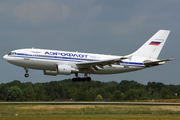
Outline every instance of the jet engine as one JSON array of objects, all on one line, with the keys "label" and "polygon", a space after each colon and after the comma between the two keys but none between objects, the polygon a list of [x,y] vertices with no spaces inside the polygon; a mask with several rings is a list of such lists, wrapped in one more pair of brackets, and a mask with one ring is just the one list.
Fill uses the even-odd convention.
[{"label": "jet engine", "polygon": [[49,75],[56,76],[57,75],[57,71],[48,70],[44,70],[44,75]]},{"label": "jet engine", "polygon": [[71,73],[75,73],[79,71],[77,68],[73,68],[72,66],[68,65],[57,65],[57,73],[59,74],[66,75],[70,75]]},{"label": "jet engine", "polygon": [[71,73],[75,73],[80,71],[76,68],[74,68],[69,65],[57,65],[57,70],[56,71],[50,70],[44,70],[44,75],[49,75],[56,76],[58,74],[66,75],[70,75]]}]

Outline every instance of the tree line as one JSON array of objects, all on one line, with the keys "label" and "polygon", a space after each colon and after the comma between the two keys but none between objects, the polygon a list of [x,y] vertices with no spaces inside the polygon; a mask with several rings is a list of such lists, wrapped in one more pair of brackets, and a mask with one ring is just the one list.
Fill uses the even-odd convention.
[{"label": "tree line", "polygon": [[50,101],[61,100],[66,99],[64,100],[83,101],[89,101],[102,100],[115,101],[136,100],[141,100],[162,99],[175,99],[180,98],[180,85],[166,85],[160,82],[148,82],[147,85],[142,84],[132,80],[131,81],[125,80],[123,80],[119,83],[114,81],[106,82],[97,81],[85,82],[77,82],[75,83],[70,80],[72,79],[65,79],[67,80],[57,81],[52,81],[44,83],[34,83],[28,82],[22,83],[18,80],[15,80],[11,82],[5,83],[1,83],[0,86],[0,100],[3,101]]}]

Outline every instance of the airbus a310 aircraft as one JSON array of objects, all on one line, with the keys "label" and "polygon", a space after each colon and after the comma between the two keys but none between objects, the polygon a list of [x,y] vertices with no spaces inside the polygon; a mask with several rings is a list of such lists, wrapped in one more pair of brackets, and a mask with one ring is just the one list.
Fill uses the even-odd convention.
[{"label": "airbus a310 aircraft", "polygon": [[[55,76],[59,74],[64,75],[66,75],[75,74],[75,78],[72,79],[73,82],[80,81],[91,81],[91,78],[86,75],[91,74],[114,74],[127,72],[139,70],[146,68],[164,64],[166,61],[170,61],[174,59],[157,60],[159,59],[157,59],[160,52],[170,32],[169,30],[160,30],[150,38],[145,44],[141,46],[138,50],[131,54],[123,56],[106,55],[100,54],[96,54],[76,52],[60,51],[55,50],[39,49],[32,48],[30,49],[20,49],[11,51],[11,52],[3,57],[6,61],[10,63],[24,68],[26,72],[25,77],[29,77],[28,70],[29,69],[35,69],[42,70],[44,71],[44,75],[51,75]],[[84,77],[82,78],[78,77],[78,73],[83,73]]]}]

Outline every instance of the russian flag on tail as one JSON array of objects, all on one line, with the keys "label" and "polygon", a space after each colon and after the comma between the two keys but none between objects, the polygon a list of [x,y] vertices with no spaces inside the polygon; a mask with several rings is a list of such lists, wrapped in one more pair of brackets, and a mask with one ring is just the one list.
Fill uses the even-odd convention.
[{"label": "russian flag on tail", "polygon": [[152,42],[148,44],[150,45],[154,45],[158,46],[161,42],[154,41],[150,41]]}]

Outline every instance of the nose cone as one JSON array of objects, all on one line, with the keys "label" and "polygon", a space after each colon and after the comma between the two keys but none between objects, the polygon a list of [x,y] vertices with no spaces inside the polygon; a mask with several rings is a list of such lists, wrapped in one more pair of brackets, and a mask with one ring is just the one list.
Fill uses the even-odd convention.
[{"label": "nose cone", "polygon": [[3,57],[7,62],[8,60],[8,55],[4,55]]}]

